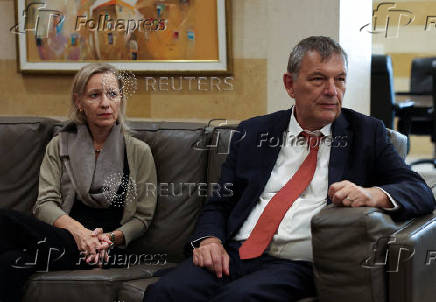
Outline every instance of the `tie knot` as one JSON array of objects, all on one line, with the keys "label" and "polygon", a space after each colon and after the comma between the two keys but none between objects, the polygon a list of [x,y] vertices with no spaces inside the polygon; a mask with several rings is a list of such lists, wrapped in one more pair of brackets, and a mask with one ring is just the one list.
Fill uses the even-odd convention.
[{"label": "tie knot", "polygon": [[319,148],[320,142],[323,135],[319,131],[319,135],[318,133],[310,133],[306,131],[303,131],[299,134],[304,137],[305,137],[307,143],[310,148],[310,150],[318,150]]}]

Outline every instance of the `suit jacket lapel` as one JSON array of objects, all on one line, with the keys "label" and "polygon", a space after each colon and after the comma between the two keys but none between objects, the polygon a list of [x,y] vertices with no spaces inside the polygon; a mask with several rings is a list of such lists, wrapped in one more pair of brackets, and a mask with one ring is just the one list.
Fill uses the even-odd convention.
[{"label": "suit jacket lapel", "polygon": [[277,160],[279,151],[280,151],[283,144],[283,138],[287,133],[292,111],[292,107],[291,109],[284,111],[282,116],[278,118],[271,128],[264,131],[268,134],[268,140],[269,138],[268,143],[262,145],[260,152],[261,158],[258,159],[262,161],[262,170],[259,176],[262,187],[265,185],[269,178],[272,170]]},{"label": "suit jacket lapel", "polygon": [[[328,186],[343,179],[344,172],[347,165],[349,154],[352,146],[351,146],[353,139],[353,134],[349,128],[349,124],[342,113],[335,121],[332,126],[332,135],[333,141],[331,147],[330,157],[329,161],[328,178]],[[331,204],[331,200],[328,197],[327,202]]]}]

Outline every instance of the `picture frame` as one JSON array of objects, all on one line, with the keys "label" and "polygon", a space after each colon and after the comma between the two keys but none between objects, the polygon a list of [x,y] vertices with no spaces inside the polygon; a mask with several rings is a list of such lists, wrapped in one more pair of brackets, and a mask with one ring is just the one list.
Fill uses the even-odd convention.
[{"label": "picture frame", "polygon": [[104,62],[109,63],[120,69],[142,74],[232,75],[231,38],[231,0],[96,0],[86,1],[86,8],[83,1],[36,0],[15,0],[16,24],[9,29],[16,34],[17,46],[18,70],[23,73],[45,73],[49,74],[74,73],[86,64],[93,62]]}]

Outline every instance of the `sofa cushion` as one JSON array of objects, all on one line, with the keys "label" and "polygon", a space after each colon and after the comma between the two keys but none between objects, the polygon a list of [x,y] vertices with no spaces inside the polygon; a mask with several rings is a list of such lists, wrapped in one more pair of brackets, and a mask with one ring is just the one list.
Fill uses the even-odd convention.
[{"label": "sofa cushion", "polygon": [[158,202],[153,222],[145,235],[135,242],[133,242],[129,248],[132,252],[141,253],[166,255],[168,261],[178,262],[184,258],[183,248],[194,228],[199,211],[207,196],[206,170],[207,166],[207,150],[201,147],[207,143],[208,137],[204,130],[205,124],[134,122],[130,124],[135,136],[150,145],[156,165],[159,183],[157,188]]},{"label": "sofa cushion", "polygon": [[176,264],[166,263],[167,264],[150,265],[152,264],[142,265],[135,265],[128,268],[97,269],[87,270],[62,271],[37,273],[33,275],[26,285],[23,302],[31,301],[34,302],[48,302],[53,301],[74,302],[78,301],[85,302],[90,301],[95,301],[98,296],[98,301],[116,301],[123,282],[136,279],[151,278],[154,273],[158,270],[172,267]]},{"label": "sofa cushion", "polygon": [[[144,293],[146,289],[149,285],[157,282],[160,279],[156,277],[151,277],[153,278],[149,278],[129,281],[122,284],[118,297],[118,301],[139,302],[143,302]],[[297,302],[316,302],[319,300],[314,297],[309,297],[300,300]]]},{"label": "sofa cushion", "polygon": [[57,121],[48,118],[20,117],[0,117],[0,153],[2,156],[0,163],[0,208],[14,209],[20,211],[30,213],[38,194],[38,182],[40,165],[45,153],[45,147],[52,137],[53,128]]},{"label": "sofa cushion", "polygon": [[137,302],[141,302],[143,301],[144,293],[145,289],[151,284],[157,282],[159,278],[155,277],[150,278],[134,280],[126,282],[125,281],[122,285],[118,296],[118,300],[121,301]]}]

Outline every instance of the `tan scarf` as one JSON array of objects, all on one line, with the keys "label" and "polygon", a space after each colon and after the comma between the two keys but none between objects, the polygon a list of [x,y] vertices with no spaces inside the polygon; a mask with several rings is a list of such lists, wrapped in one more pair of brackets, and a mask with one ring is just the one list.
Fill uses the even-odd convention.
[{"label": "tan scarf", "polygon": [[110,185],[112,179],[116,179],[123,173],[124,147],[124,139],[119,123],[113,126],[109,135],[104,143],[103,148],[96,160],[95,157],[95,152],[92,138],[87,125],[70,123],[63,128],[59,133],[60,139],[60,156],[64,161],[69,179],[76,193],[76,199],[80,200],[86,205],[90,207],[103,208],[109,207],[111,202],[103,192],[104,185]]}]

